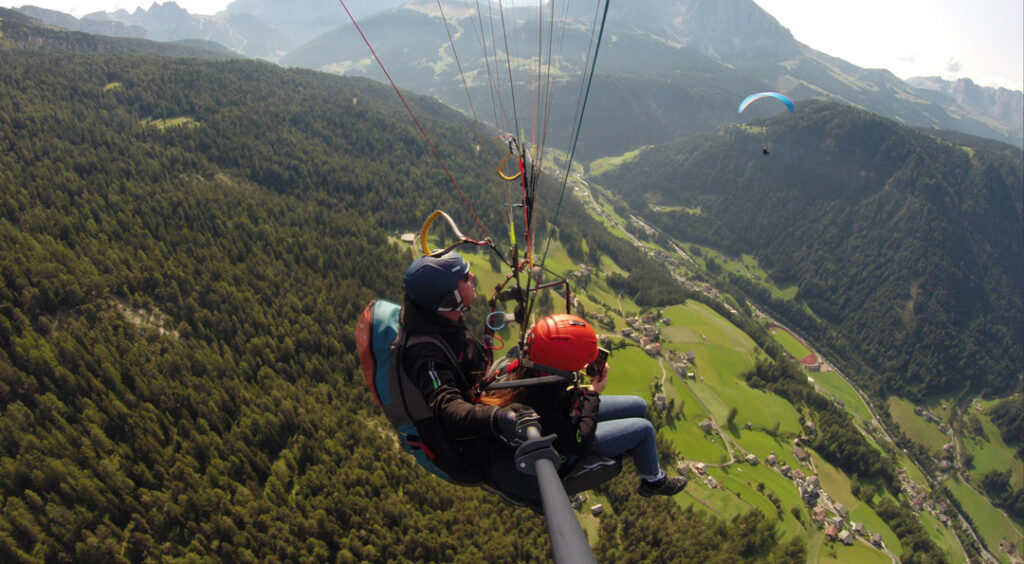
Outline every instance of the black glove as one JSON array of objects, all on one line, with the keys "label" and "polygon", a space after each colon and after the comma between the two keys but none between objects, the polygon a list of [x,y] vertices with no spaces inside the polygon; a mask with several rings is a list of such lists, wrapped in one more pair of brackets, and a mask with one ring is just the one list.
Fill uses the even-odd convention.
[{"label": "black glove", "polygon": [[505,442],[513,446],[517,446],[527,439],[526,428],[533,424],[539,425],[539,417],[534,410],[522,404],[514,403],[497,409],[494,415],[497,425],[497,435]]}]

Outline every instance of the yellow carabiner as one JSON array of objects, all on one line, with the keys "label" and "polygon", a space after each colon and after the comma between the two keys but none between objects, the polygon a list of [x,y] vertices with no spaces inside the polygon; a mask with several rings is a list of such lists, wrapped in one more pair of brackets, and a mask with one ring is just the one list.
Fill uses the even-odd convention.
[{"label": "yellow carabiner", "polygon": [[522,175],[522,170],[521,170],[513,176],[508,176],[503,173],[502,169],[509,159],[514,153],[510,149],[506,157],[502,160],[497,169],[497,173],[506,181],[513,181],[519,179]]}]

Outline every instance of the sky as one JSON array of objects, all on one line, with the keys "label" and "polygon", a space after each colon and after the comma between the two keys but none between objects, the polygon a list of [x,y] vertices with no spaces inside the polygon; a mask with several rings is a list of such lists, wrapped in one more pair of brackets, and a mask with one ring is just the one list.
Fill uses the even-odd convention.
[{"label": "sky", "polygon": [[[753,0],[791,32],[797,40],[815,49],[865,68],[886,68],[903,79],[915,76],[939,76],[946,79],[969,78],[980,85],[1024,89],[1024,0],[796,0]],[[12,2],[0,0],[0,6],[13,7],[28,3],[78,16],[97,11],[150,7],[154,1],[116,0],[35,0],[31,2]],[[176,0],[177,4],[193,14],[214,14],[226,8],[232,0]]]}]

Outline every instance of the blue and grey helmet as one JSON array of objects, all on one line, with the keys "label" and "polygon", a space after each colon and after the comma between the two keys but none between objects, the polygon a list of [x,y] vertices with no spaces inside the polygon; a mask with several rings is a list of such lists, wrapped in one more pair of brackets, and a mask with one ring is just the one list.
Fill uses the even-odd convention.
[{"label": "blue and grey helmet", "polygon": [[465,309],[459,290],[459,282],[469,271],[469,263],[458,253],[451,251],[439,257],[423,256],[414,261],[407,269],[404,275],[404,285],[407,294],[412,301],[427,311],[459,311]]}]

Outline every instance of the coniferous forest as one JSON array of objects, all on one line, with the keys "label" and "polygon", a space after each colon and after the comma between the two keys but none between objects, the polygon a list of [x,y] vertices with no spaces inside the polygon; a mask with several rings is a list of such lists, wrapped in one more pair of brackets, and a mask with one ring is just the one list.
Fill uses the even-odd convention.
[{"label": "coniferous forest", "polygon": [[[400,298],[400,276],[411,256],[388,237],[416,227],[433,208],[449,209],[465,224],[471,223],[460,201],[389,90],[376,83],[287,70],[253,61],[208,61],[119,54],[72,54],[2,47],[0,56],[0,444],[0,562],[112,562],[158,560],[291,561],[539,561],[550,557],[543,517],[505,504],[479,490],[450,486],[427,474],[402,453],[364,387],[354,354],[353,323],[360,309],[372,297]],[[632,502],[632,481],[623,479],[609,486],[622,501],[596,548],[599,559],[736,561],[751,558],[803,561],[803,546],[778,542],[772,521],[757,511],[730,522],[670,503]],[[462,118],[429,100],[411,100],[474,205],[483,202],[492,159],[481,159]],[[651,266],[652,276],[629,278],[653,296],[672,279]],[[648,260],[611,241],[607,251],[625,264]]]}]

